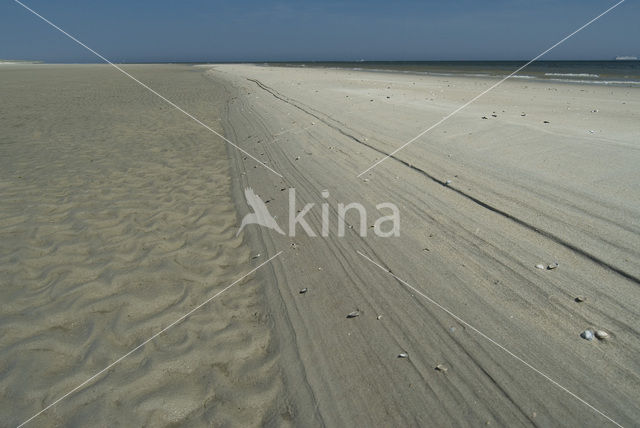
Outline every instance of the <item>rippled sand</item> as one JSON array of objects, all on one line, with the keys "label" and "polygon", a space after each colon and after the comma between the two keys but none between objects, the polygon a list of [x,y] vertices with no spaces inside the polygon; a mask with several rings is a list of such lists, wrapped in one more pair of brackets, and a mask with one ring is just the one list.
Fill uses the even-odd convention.
[{"label": "rippled sand", "polygon": [[[263,255],[253,260],[242,236],[236,238],[237,220],[232,198],[225,143],[109,66],[26,65],[0,69],[0,195],[0,426],[16,426],[266,259]],[[274,400],[280,389],[277,360],[262,302],[262,272],[258,272],[72,395],[33,420],[33,426],[106,426],[229,425],[256,426],[280,416]],[[127,66],[126,70],[217,129],[225,94],[199,71],[187,66]]]}]

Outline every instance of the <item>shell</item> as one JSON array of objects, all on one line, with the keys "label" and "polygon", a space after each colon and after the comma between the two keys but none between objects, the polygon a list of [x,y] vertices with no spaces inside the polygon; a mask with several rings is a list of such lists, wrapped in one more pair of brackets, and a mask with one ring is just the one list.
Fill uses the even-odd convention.
[{"label": "shell", "polygon": [[445,366],[441,364],[437,364],[439,365],[436,365],[435,370],[443,372],[447,372],[448,368]]},{"label": "shell", "polygon": [[578,303],[582,303],[582,302],[586,301],[586,297],[582,296],[578,296],[576,297],[575,297],[574,301]]},{"label": "shell", "polygon": [[593,331],[589,330],[585,330],[579,335],[584,339],[590,341],[592,341],[594,337]]},{"label": "shell", "polygon": [[609,335],[606,331],[602,330],[597,330],[595,333],[595,337],[600,340],[604,340],[608,338],[609,336]]},{"label": "shell", "polygon": [[396,357],[401,358],[408,358],[408,353],[404,352],[397,355],[399,356]]},{"label": "shell", "polygon": [[450,180],[446,180],[445,183],[445,185],[448,185],[452,183],[452,181]]},{"label": "shell", "polygon": [[542,270],[546,269],[544,265],[542,264],[537,264],[535,267]]},{"label": "shell", "polygon": [[350,313],[345,317],[350,318],[354,318],[359,316],[360,314],[359,310],[357,310]]},{"label": "shell", "polygon": [[308,290],[307,288],[304,288],[300,290],[299,293],[301,294],[305,294]]},{"label": "shell", "polygon": [[548,265],[547,268],[548,270],[552,270],[557,268],[559,267],[559,263],[558,262],[554,262],[554,263]]},{"label": "shell", "polygon": [[382,315],[378,315],[376,319],[379,320],[382,318]]}]

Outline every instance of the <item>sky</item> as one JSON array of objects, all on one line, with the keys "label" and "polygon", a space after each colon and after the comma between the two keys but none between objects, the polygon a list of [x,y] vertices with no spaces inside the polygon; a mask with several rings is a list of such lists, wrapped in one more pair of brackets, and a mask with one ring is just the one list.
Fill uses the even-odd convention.
[{"label": "sky", "polygon": [[[524,60],[532,58],[617,2],[608,0],[451,0],[432,1],[402,0],[391,1],[365,0],[236,0],[232,1],[172,0],[137,1],[127,0],[96,1],[90,0],[20,0],[25,4],[112,61],[117,62],[313,61],[396,60]],[[101,62],[96,57],[11,0],[2,0],[0,6],[0,59],[41,60],[47,62]],[[640,56],[640,1],[627,1],[542,58],[549,60],[568,60],[611,59],[620,55]]]}]

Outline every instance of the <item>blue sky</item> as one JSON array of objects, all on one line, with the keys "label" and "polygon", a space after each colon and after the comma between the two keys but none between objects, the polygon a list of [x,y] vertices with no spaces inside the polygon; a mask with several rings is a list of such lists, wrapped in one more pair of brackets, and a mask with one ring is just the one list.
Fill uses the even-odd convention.
[{"label": "blue sky", "polygon": [[[176,0],[135,1],[23,0],[26,4],[113,61],[131,62],[182,61],[372,60],[437,60],[530,59],[616,2],[605,0],[525,0],[378,1],[344,0],[304,1],[237,0],[233,1]],[[27,59],[54,62],[99,62],[93,56],[11,0],[2,0],[0,7],[0,59]],[[550,53],[542,59],[610,59],[618,55],[640,55],[640,6],[637,0],[628,0],[616,9]]]}]

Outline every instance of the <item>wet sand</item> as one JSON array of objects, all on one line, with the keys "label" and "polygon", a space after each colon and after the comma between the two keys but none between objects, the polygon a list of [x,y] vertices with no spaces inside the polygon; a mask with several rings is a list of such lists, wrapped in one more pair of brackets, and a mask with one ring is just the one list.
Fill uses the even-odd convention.
[{"label": "wet sand", "polygon": [[[284,334],[281,360],[303,374],[314,399],[297,407],[313,412],[316,424],[379,426],[604,426],[612,422],[513,356],[520,358],[618,423],[634,427],[640,419],[639,316],[640,249],[639,134],[640,91],[628,88],[554,84],[511,80],[358,179],[359,173],[494,83],[492,79],[451,78],[319,69],[221,65],[208,72],[216,82],[227,82],[234,91],[225,128],[227,135],[284,176],[284,180],[233,151],[235,195],[242,201],[241,189],[252,186],[283,225],[289,217],[286,188],[296,188],[298,211],[305,203],[317,204],[304,218],[319,235],[322,216],[319,204],[329,202],[332,233],[327,238],[308,237],[299,226],[295,238],[254,226],[269,251],[288,250],[275,264],[279,287],[267,289],[278,335]],[[370,227],[381,214],[373,206],[389,200],[401,210],[401,237],[377,238]],[[357,216],[346,217],[353,227],[344,239],[337,236],[337,203],[361,202],[367,209],[369,236],[361,238]],[[588,342],[578,335],[587,328],[603,329],[612,334],[608,340]],[[359,251],[415,288],[411,289],[361,256]],[[556,270],[539,270],[536,264],[560,262]],[[460,318],[453,317],[419,293],[425,295]],[[512,353],[508,353],[469,326],[474,327]],[[345,316],[358,308],[361,316],[349,320]],[[287,386],[299,384],[300,378],[286,379]],[[408,359],[396,358],[405,351]]]}]

